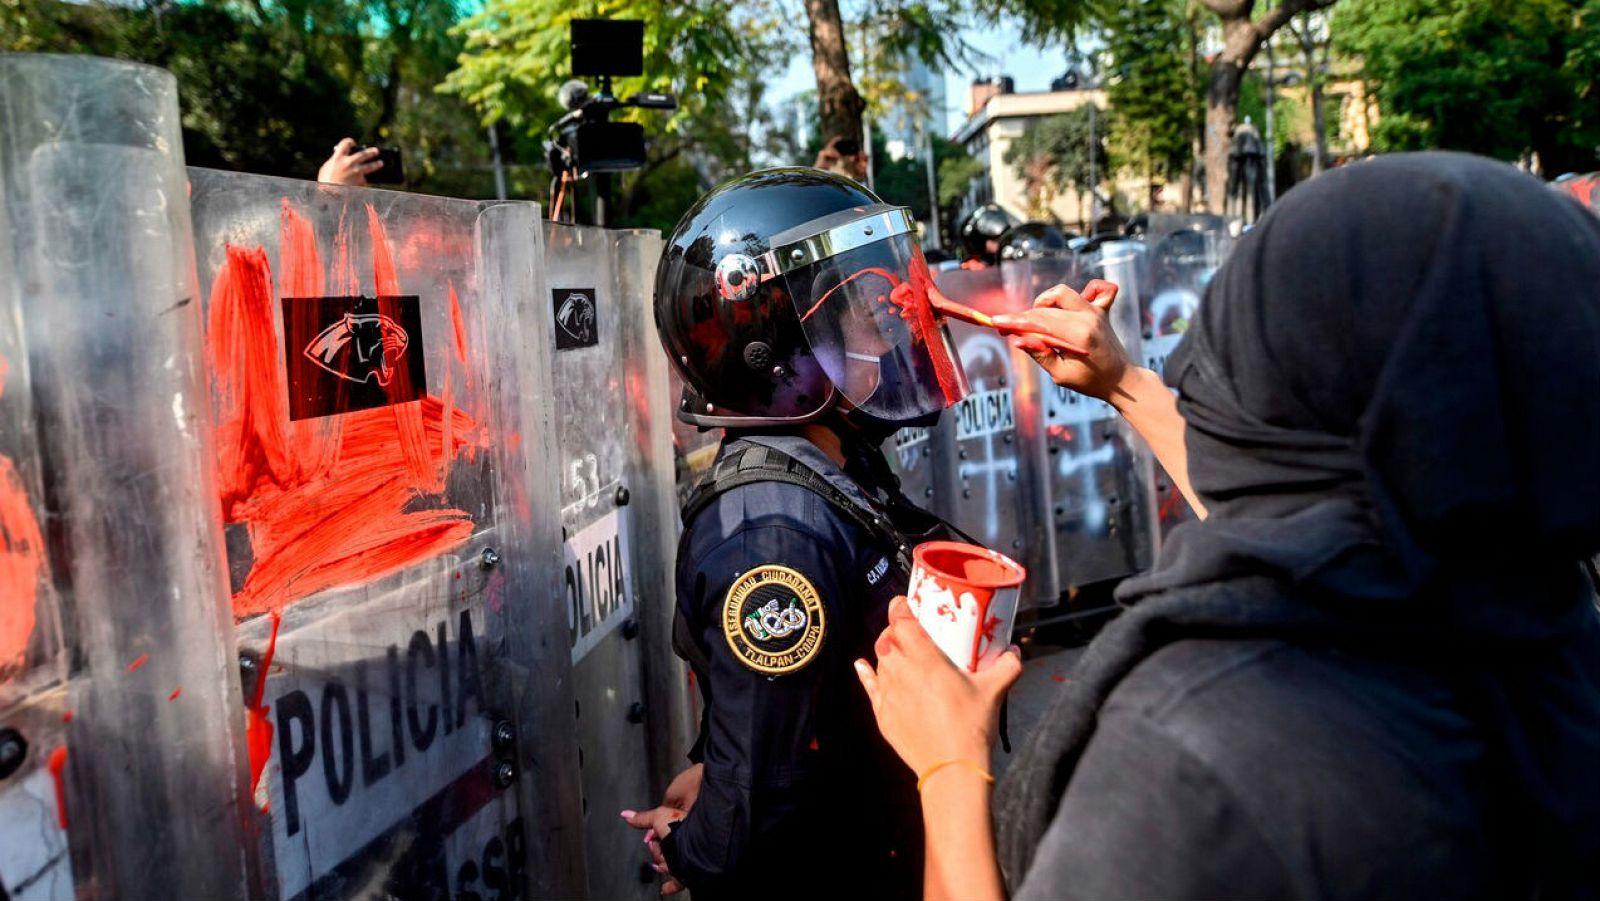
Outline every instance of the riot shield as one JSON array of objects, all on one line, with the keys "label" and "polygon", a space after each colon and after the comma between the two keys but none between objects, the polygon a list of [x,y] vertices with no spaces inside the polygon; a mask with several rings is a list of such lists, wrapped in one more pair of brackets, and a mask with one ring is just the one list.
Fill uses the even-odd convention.
[{"label": "riot shield", "polygon": [[555,601],[557,545],[548,320],[538,315],[542,254],[536,205],[479,203],[191,169],[216,446],[217,492],[229,563],[227,592],[238,628],[243,684],[233,710],[248,753],[244,772],[257,839],[248,844],[261,870],[251,894],[280,898],[428,898],[491,894],[581,894],[583,860],[568,824],[578,819],[565,617]]},{"label": "riot shield", "polygon": [[[935,511],[982,544],[1015,558],[1029,570],[1021,601],[1023,607],[1054,604],[1058,592],[1056,562],[1046,543],[1041,459],[1033,459],[1038,447],[1028,442],[1023,424],[1036,410],[1040,379],[1036,366],[995,331],[961,322],[950,322],[950,333],[972,389],[968,396],[940,418],[928,457]],[[990,314],[1020,310],[1021,294],[1008,291],[1002,268],[991,267],[977,270],[951,270],[939,273],[937,288],[947,297]]]},{"label": "riot shield", "polygon": [[239,707],[212,462],[215,445],[204,387],[204,354],[184,180],[176,84],[169,74],[147,67],[82,57],[0,56],[0,398],[0,734],[0,874],[0,895],[12,898],[243,897],[246,891]]},{"label": "riot shield", "polygon": [[[1041,462],[1038,494],[1046,527],[1040,545],[1049,548],[1057,580],[1058,597],[1071,595],[1080,587],[1130,575],[1152,565],[1156,546],[1151,455],[1147,447],[1109,404],[1057,386],[1029,360],[1030,395],[1018,397],[1019,426],[1031,458]],[[1133,359],[1141,358],[1139,246],[1131,242],[1108,242],[1086,256],[1045,257],[1009,262],[1004,267],[1007,283],[1019,306],[1029,306],[1038,294],[1059,283],[1081,290],[1091,279],[1102,278],[1119,285],[1119,295],[1112,309],[1112,326]]]},{"label": "riot shield", "polygon": [[686,765],[687,717],[681,691],[683,672],[671,654],[672,564],[676,535],[668,420],[674,408],[667,395],[666,360],[653,332],[649,290],[662,241],[654,232],[621,233],[546,222],[545,253],[555,381],[555,402],[565,560],[561,589],[568,615],[583,799],[583,827],[590,898],[655,898],[657,879],[639,845],[639,834],[618,818],[620,809],[655,805],[672,767]]},{"label": "riot shield", "polygon": [[[1183,336],[1204,295],[1206,287],[1232,245],[1225,220],[1218,216],[1153,215],[1146,243],[1150,286],[1143,299],[1144,364],[1161,374],[1167,358]],[[1158,516],[1163,533],[1177,524],[1194,518],[1193,512],[1165,473],[1157,467],[1156,482]]]}]

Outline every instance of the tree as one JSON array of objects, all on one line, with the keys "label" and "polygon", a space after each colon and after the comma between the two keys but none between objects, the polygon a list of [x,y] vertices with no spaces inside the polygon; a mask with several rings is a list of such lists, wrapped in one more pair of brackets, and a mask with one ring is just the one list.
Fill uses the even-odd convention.
[{"label": "tree", "polygon": [[394,143],[403,147],[408,185],[480,197],[489,191],[487,153],[468,106],[430,91],[460,47],[446,32],[458,14],[453,0],[390,0],[370,6],[355,0],[232,1],[224,0],[66,3],[55,0],[0,0],[0,49],[93,54],[148,63],[171,70],[178,83],[187,161],[199,165],[297,177],[311,177],[338,138],[348,135],[367,143]]},{"label": "tree", "polygon": [[[1296,15],[1333,6],[1335,0],[1278,0],[1256,16],[1257,0],[1197,0],[1220,19],[1223,44],[1211,63],[1206,99],[1207,104],[1204,137],[1207,195],[1211,208],[1220,210],[1226,190],[1228,157],[1233,129],[1238,119],[1239,88],[1245,74],[1263,44]],[[1377,0],[1376,5],[1382,5],[1388,0]]]},{"label": "tree", "polygon": [[1143,174],[1150,182],[1149,205],[1154,207],[1159,184],[1183,176],[1192,157],[1192,140],[1200,99],[1197,82],[1192,76],[1185,50],[1187,31],[1182,0],[1127,0],[1109,12],[1105,26],[1105,49],[1111,60],[1106,89],[1109,106],[1117,112],[1110,131],[1109,145],[1117,165]]},{"label": "tree", "polygon": [[[1065,191],[1098,194],[1099,182],[1106,177],[1108,162],[1104,140],[1109,117],[1089,104],[1068,112],[1039,118],[1029,123],[1021,136],[1006,149],[1004,160],[1024,181],[1028,198],[1030,217],[1044,218],[1054,197]],[[1088,222],[1080,209],[1080,223],[1092,231],[1098,223]],[[1091,115],[1099,120],[1091,127]]]},{"label": "tree", "polygon": [[482,11],[457,27],[467,47],[440,89],[463,97],[478,110],[484,124],[501,123],[528,142],[537,142],[563,112],[555,96],[569,68],[569,23],[573,18],[603,17],[644,21],[644,76],[616,80],[613,91],[620,96],[636,91],[668,92],[679,96],[679,110],[669,117],[656,112],[617,114],[644,122],[648,132],[645,167],[623,176],[613,223],[669,229],[692,199],[673,213],[664,198],[700,193],[710,182],[749,166],[758,152],[754,142],[771,120],[760,105],[767,69],[788,50],[772,0],[711,0],[697,4],[662,3],[657,0],[488,0]]},{"label": "tree", "polygon": [[[1006,17],[1023,25],[1025,39],[1037,44],[1072,36],[1092,20],[1098,0],[864,0],[856,26],[872,34],[864,43],[868,52],[884,60],[903,60],[913,55],[934,66],[973,61],[977,55],[959,36],[967,26]],[[841,14],[839,0],[804,0],[823,131],[827,138],[862,134],[862,115],[870,98],[864,98],[851,71],[847,25]]]},{"label": "tree", "polygon": [[1307,92],[1311,108],[1314,143],[1313,148],[1312,175],[1320,174],[1328,165],[1327,118],[1323,88],[1330,69],[1333,42],[1330,35],[1330,15],[1324,11],[1308,11],[1287,26],[1301,52]]},{"label": "tree", "polygon": [[1335,37],[1338,48],[1361,58],[1364,76],[1378,98],[1381,114],[1373,145],[1379,150],[1456,149],[1512,160],[1534,152],[1547,173],[1594,168],[1600,133],[1600,3],[1595,0],[1380,0],[1349,0],[1337,13]]}]

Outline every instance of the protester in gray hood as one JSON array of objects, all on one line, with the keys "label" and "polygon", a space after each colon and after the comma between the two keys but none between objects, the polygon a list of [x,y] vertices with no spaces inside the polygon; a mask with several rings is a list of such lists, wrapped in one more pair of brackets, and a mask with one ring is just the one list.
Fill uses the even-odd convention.
[{"label": "protester in gray hood", "polygon": [[[1600,543],[1600,224],[1574,203],[1511,167],[1470,156],[1438,153],[1386,157],[1332,171],[1288,192],[1244,238],[1211,285],[1196,322],[1166,368],[1183,424],[1140,425],[1142,433],[1181,430],[1183,440],[1163,461],[1186,474],[1208,517],[1174,530],[1154,570],[1121,586],[1126,611],[1094,641],[992,799],[996,841],[989,845],[987,789],[963,767],[946,767],[924,787],[930,897],[999,895],[1001,864],[1013,898],[1033,899],[1488,897],[1600,898],[1600,618],[1587,561]],[[879,670],[862,673],[886,737],[910,764],[964,751],[944,736],[991,735],[995,686],[942,665],[901,602],[879,644]],[[1083,313],[1041,308],[1024,316],[1080,341]],[[1039,355],[1060,382],[1067,368]]]}]

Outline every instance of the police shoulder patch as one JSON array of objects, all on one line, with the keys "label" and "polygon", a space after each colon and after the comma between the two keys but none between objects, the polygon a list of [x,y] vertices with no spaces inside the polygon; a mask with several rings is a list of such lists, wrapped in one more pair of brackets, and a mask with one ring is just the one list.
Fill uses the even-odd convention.
[{"label": "police shoulder patch", "polygon": [[723,631],[729,647],[744,665],[757,672],[773,675],[795,672],[810,663],[820,651],[825,630],[825,615],[820,596],[810,581],[793,569],[776,565],[764,565],[748,571],[735,580],[725,600],[722,617]]}]

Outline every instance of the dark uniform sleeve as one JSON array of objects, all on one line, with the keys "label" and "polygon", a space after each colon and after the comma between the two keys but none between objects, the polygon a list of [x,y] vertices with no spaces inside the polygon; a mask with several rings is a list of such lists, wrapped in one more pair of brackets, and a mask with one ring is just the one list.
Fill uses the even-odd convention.
[{"label": "dark uniform sleeve", "polygon": [[[685,601],[694,608],[690,620],[708,654],[711,701],[704,713],[700,749],[705,769],[698,800],[687,818],[675,827],[661,846],[672,873],[692,889],[713,891],[738,871],[753,838],[771,840],[804,828],[799,821],[815,764],[816,692],[830,653],[839,654],[838,618],[842,579],[850,558],[850,548],[835,546],[806,531],[785,525],[760,525],[741,529],[696,562],[695,589]],[[822,603],[822,622],[811,616],[806,627],[820,629],[820,648],[802,667],[779,674],[764,673],[736,651],[726,631],[738,628],[738,615],[725,627],[724,609],[733,588],[750,583],[749,574],[765,566],[780,566],[797,574],[814,588]]]},{"label": "dark uniform sleeve", "polygon": [[1042,839],[1014,901],[1060,901],[1114,899],[1286,898],[1300,894],[1254,819],[1210,767],[1184,747],[1177,736],[1136,712],[1119,711],[1103,716],[1070,781],[1054,819]]}]

